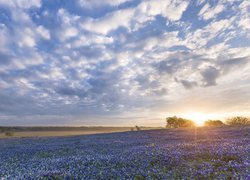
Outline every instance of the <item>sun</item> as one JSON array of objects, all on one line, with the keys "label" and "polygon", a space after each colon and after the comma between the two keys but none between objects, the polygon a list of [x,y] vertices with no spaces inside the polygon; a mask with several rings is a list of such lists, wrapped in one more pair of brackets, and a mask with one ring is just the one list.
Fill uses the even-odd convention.
[{"label": "sun", "polygon": [[186,118],[194,121],[197,126],[203,126],[205,121],[209,118],[204,114],[196,112],[191,112],[193,113],[188,113],[183,116]]}]

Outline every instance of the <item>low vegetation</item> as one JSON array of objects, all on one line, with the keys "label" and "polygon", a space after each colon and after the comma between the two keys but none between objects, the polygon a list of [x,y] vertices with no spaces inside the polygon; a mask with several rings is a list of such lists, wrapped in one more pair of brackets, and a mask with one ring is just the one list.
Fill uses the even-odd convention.
[{"label": "low vegetation", "polygon": [[249,165],[250,161],[249,156],[250,149],[249,138],[249,134],[242,133],[243,130],[249,133],[250,127],[226,126],[224,128],[210,127],[199,127],[195,133],[192,128],[178,129],[166,129],[131,132],[114,133],[83,136],[39,138],[3,139],[0,142],[0,155],[1,159],[0,168],[0,179],[249,179]]},{"label": "low vegetation", "polygon": [[204,126],[221,126],[226,125],[220,120],[208,120],[204,122]]},{"label": "low vegetation", "polygon": [[170,117],[166,118],[167,125],[165,126],[168,128],[173,128],[188,127],[194,127],[195,125],[196,124],[192,121],[187,119],[176,117],[178,116],[172,116],[174,117]]},{"label": "low vegetation", "polygon": [[13,132],[8,131],[4,133],[6,137],[7,136],[10,137],[14,135],[14,132]]},{"label": "low vegetation", "polygon": [[[208,120],[204,122],[204,126],[222,126],[226,125],[233,126],[243,126],[250,125],[250,118],[245,117],[241,116],[235,116],[237,117],[228,118],[225,123],[220,120]],[[167,117],[166,120],[166,128],[172,128],[189,127],[194,127],[195,125],[195,123],[191,120],[175,116],[171,116],[173,117]]]},{"label": "low vegetation", "polygon": [[233,117],[226,120],[226,123],[229,125],[250,125],[250,119],[246,117],[240,116],[235,116],[237,117]]}]

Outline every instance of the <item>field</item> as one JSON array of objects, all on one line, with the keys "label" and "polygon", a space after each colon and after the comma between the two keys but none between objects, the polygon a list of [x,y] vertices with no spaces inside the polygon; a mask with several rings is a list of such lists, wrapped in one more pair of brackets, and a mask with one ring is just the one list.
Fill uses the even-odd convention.
[{"label": "field", "polygon": [[[0,139],[3,138],[14,138],[35,137],[46,137],[67,136],[86,135],[91,134],[99,134],[117,132],[121,132],[130,131],[132,127],[0,127]],[[147,127],[141,127],[142,130],[156,129],[157,128]],[[12,132],[11,136],[6,136],[5,132]]]},{"label": "field", "polygon": [[250,179],[250,127],[229,127],[203,128],[194,129],[171,129],[151,130],[102,134],[61,137],[42,137],[22,138],[0,139],[0,155],[1,159],[0,168],[0,178],[7,179],[232,179]]}]

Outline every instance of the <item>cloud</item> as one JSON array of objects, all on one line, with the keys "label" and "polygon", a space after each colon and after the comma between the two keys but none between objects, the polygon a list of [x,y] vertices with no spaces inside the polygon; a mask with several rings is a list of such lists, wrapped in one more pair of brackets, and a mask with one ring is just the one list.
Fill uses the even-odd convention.
[{"label": "cloud", "polygon": [[50,38],[50,33],[48,29],[47,29],[42,26],[38,26],[37,29],[38,34],[40,34],[42,38],[43,38],[47,40],[51,39]]},{"label": "cloud", "polygon": [[126,9],[124,10],[120,10],[110,13],[103,17],[98,19],[94,19],[90,18],[86,20],[82,23],[82,28],[87,30],[89,31],[93,31],[97,33],[106,34],[108,34],[110,31],[115,30],[119,27],[125,27],[129,28],[130,24],[130,20],[132,19],[134,12],[134,10],[132,9]]},{"label": "cloud", "polygon": [[124,3],[127,2],[132,1],[130,0],[107,0],[103,2],[101,2],[98,0],[79,0],[78,2],[81,7],[88,8],[92,9],[93,8],[101,7],[106,5],[107,6],[119,6],[119,5]]},{"label": "cloud", "polygon": [[28,9],[32,7],[40,8],[41,6],[41,0],[20,0],[22,1],[15,0],[11,0],[7,1],[3,0],[0,0],[0,5],[9,7],[13,8],[17,8]]},{"label": "cloud", "polygon": [[176,77],[175,80],[176,82],[180,82],[186,89],[191,89],[195,87],[197,87],[198,84],[196,83],[198,82],[186,80],[178,80]]},{"label": "cloud", "polygon": [[212,86],[217,85],[216,80],[220,75],[220,71],[214,67],[210,66],[208,68],[204,69],[201,73],[201,74],[203,78],[203,82],[205,87],[208,86]]},{"label": "cloud", "polygon": [[188,5],[188,1],[165,1],[160,3],[156,0],[149,0],[139,4],[136,8],[129,8],[115,11],[107,14],[103,17],[94,19],[95,18],[89,18],[83,21],[82,28],[89,31],[93,31],[98,33],[107,34],[111,31],[115,30],[120,27],[126,28],[130,31],[135,31],[139,29],[143,26],[145,22],[154,20],[155,16],[160,15],[172,21],[176,21],[181,18],[183,13],[186,9]]},{"label": "cloud", "polygon": [[142,14],[146,14],[148,16],[152,16],[161,15],[171,21],[175,21],[179,20],[182,16],[183,13],[186,9],[188,5],[188,2],[186,1],[177,1],[179,0],[166,1],[159,3],[159,1],[157,0],[151,0],[149,1],[145,1],[141,3],[138,7],[138,9]]},{"label": "cloud", "polygon": [[231,72],[229,71],[233,71],[237,69],[244,69],[244,67],[246,67],[250,61],[250,56],[245,56],[247,57],[236,58],[226,59],[222,61],[219,61],[218,63],[220,67],[223,74],[226,74]]},{"label": "cloud", "polygon": [[208,3],[204,5],[200,11],[198,15],[203,19],[206,20],[212,19],[213,18],[217,18],[215,17],[219,14],[225,9],[223,5],[221,4],[219,4],[213,7],[210,7],[209,3]]},{"label": "cloud", "polygon": [[[205,1],[199,1],[191,4],[187,1],[172,0],[159,2],[158,0],[134,1],[119,0],[101,2],[95,1],[78,1],[61,3],[57,1],[50,2],[32,1],[29,5],[27,1],[0,1],[1,10],[0,19],[0,100],[0,116],[11,123],[18,122],[19,117],[23,117],[23,123],[32,122],[31,118],[36,118],[35,123],[50,123],[54,117],[57,122],[70,122],[74,119],[83,124],[87,122],[95,121],[95,117],[105,117],[105,123],[114,123],[115,116],[124,119],[141,114],[149,119],[153,116],[164,117],[166,113],[177,111],[182,104],[189,108],[201,108],[201,104],[212,112],[217,102],[227,110],[231,108],[235,110],[240,110],[238,101],[240,96],[232,95],[230,103],[236,102],[237,106],[223,104],[230,95],[228,91],[234,87],[234,94],[243,92],[249,96],[244,89],[249,89],[249,56],[248,9],[249,5],[248,1],[222,1],[217,4]],[[193,7],[199,11],[198,15],[192,12]],[[244,100],[245,107],[250,105]]]},{"label": "cloud", "polygon": [[96,35],[90,34],[92,35],[82,35],[76,40],[72,43],[73,47],[78,48],[84,46],[96,45],[101,44],[110,44],[114,42],[113,38],[111,37],[104,36],[100,35]]}]

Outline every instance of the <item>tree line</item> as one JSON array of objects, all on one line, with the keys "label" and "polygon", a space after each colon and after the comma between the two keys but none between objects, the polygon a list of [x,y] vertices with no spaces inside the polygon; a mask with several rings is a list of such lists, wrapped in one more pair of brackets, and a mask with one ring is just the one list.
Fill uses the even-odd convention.
[{"label": "tree line", "polygon": [[[245,117],[241,116],[235,116],[237,117],[228,118],[225,122],[225,123],[220,120],[208,120],[204,122],[204,126],[218,126],[231,125],[235,126],[236,125],[250,125],[250,118]],[[191,120],[175,116],[171,116],[173,117],[167,117],[166,120],[166,127],[169,128],[190,127],[194,127],[195,125],[195,123]]]}]

